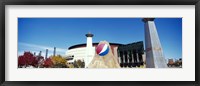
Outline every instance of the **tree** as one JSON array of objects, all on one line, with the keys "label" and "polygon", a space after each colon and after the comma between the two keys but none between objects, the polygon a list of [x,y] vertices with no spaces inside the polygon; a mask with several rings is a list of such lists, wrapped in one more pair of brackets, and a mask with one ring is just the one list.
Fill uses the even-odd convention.
[{"label": "tree", "polygon": [[74,63],[74,67],[77,68],[84,68],[85,66],[85,62],[80,60],[78,60],[76,61],[75,59]]},{"label": "tree", "polygon": [[37,67],[38,65],[38,61],[34,55],[30,52],[24,52],[24,54],[18,57],[18,67],[22,68],[20,67],[26,67],[30,66]]},{"label": "tree", "polygon": [[53,63],[51,59],[52,58],[48,58],[44,61],[43,66],[47,68],[53,67]]},{"label": "tree", "polygon": [[72,64],[67,64],[68,68],[74,68],[74,65]]},{"label": "tree", "polygon": [[56,56],[51,57],[51,59],[54,65],[52,65],[56,68],[66,68],[67,67],[66,62],[67,62],[62,56],[58,55]]},{"label": "tree", "polygon": [[24,56],[19,56],[18,59],[18,67],[19,67],[22,68],[20,67],[26,66],[26,61]]},{"label": "tree", "polygon": [[45,57],[38,55],[37,57],[36,55],[36,59],[38,60],[38,67],[43,68],[44,58]]}]

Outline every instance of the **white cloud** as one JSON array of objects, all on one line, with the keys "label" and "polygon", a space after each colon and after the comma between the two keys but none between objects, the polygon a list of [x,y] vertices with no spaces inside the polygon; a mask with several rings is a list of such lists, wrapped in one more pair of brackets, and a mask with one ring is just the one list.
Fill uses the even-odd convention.
[{"label": "white cloud", "polygon": [[[24,51],[21,50],[21,51],[18,51],[19,54],[22,54],[22,52],[24,52],[24,51],[28,50],[32,52],[35,52],[36,50],[38,53],[39,51],[45,52],[46,49],[48,49],[49,52],[53,52],[54,49],[54,47],[44,46],[43,45],[30,44],[30,43],[22,43],[22,42],[19,42],[19,46],[18,47],[22,48]],[[56,47],[56,52],[59,52],[59,53],[65,53],[67,49],[59,48]],[[38,51],[38,50],[40,50]],[[20,52],[20,53],[19,52]]]}]

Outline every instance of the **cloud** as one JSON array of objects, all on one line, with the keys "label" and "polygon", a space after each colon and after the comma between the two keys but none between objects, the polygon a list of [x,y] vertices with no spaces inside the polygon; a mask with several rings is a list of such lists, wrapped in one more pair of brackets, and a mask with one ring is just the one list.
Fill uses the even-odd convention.
[{"label": "cloud", "polygon": [[[18,47],[23,49],[25,52],[25,48],[26,50],[29,49],[31,51],[36,51],[40,50],[43,51],[47,49],[48,49],[49,52],[53,52],[54,51],[54,47],[45,46],[41,45],[31,44],[29,43],[19,42],[19,46]],[[65,53],[67,49],[59,48],[56,47],[56,52]],[[21,50],[20,49],[20,51],[21,51]]]}]

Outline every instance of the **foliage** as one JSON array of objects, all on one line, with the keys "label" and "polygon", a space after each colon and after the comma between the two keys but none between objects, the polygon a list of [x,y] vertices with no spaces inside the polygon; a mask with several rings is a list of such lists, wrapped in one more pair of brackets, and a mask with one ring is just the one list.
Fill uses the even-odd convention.
[{"label": "foliage", "polygon": [[36,58],[39,62],[39,60],[43,60],[45,58],[42,56],[36,56]]},{"label": "foliage", "polygon": [[74,65],[72,64],[68,64],[66,65],[70,68],[74,68]]},{"label": "foliage", "polygon": [[36,58],[38,61],[38,67],[43,68],[44,58],[43,56],[36,56]]},{"label": "foliage", "polygon": [[77,68],[84,68],[85,66],[85,62],[80,60],[78,60],[76,61],[75,59],[74,63],[74,67]]},{"label": "foliage", "polygon": [[52,58],[48,58],[44,61],[43,66],[47,68],[53,67],[53,63],[51,59]]},{"label": "foliage", "polygon": [[[66,59],[64,58],[60,55],[54,56],[50,56],[49,58],[45,59],[44,58],[44,57],[39,55],[37,56],[34,55],[30,52],[24,52],[24,54],[19,56],[18,57],[18,67],[21,68],[25,68],[23,67],[28,68],[34,67],[37,68],[45,68],[43,67],[48,68],[73,68],[75,67],[74,64],[68,64]],[[76,62],[77,68],[85,67],[83,66],[84,62],[81,62],[81,60]]]},{"label": "foliage", "polygon": [[66,62],[67,62],[62,56],[58,55],[56,56],[52,56],[51,59],[55,68],[66,68],[67,67]]},{"label": "foliage", "polygon": [[36,57],[30,52],[24,52],[24,54],[18,57],[18,67],[22,68],[20,67],[26,67],[30,66],[37,67],[38,65],[38,61]]}]

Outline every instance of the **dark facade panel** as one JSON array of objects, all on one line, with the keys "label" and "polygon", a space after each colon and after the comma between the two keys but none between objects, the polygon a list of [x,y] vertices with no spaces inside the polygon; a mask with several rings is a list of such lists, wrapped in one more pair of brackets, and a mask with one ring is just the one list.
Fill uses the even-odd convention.
[{"label": "dark facade panel", "polygon": [[136,42],[123,45],[118,46],[118,50],[116,51],[118,51],[118,55],[121,68],[122,67],[134,67],[138,66],[138,67],[142,65],[143,65],[144,61],[143,63],[143,59],[142,55],[144,54],[144,50],[143,41],[138,41],[140,42]]}]

